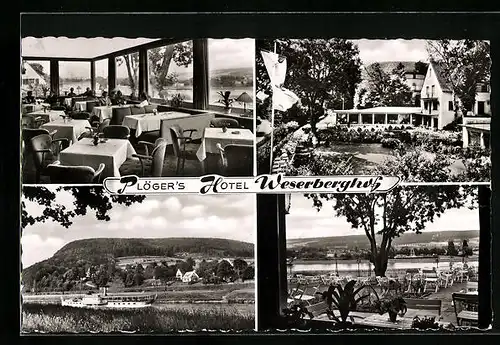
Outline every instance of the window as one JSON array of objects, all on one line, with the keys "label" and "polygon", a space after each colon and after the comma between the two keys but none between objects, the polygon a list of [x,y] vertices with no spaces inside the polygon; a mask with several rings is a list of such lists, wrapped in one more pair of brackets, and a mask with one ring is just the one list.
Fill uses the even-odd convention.
[{"label": "window", "polygon": [[33,91],[33,95],[36,97],[41,97],[43,98],[48,96],[50,89],[50,65],[49,61],[33,61],[24,61],[22,69],[22,94],[24,95],[28,91]]},{"label": "window", "polygon": [[431,93],[433,97],[435,94],[435,85],[432,85],[432,92]]},{"label": "window", "polygon": [[69,93],[72,87],[77,95],[84,93],[86,89],[91,87],[90,68],[90,62],[77,62],[59,61],[59,94],[62,95]]},{"label": "window", "polygon": [[454,111],[454,106],[453,101],[449,101],[448,104],[448,110],[450,111]]},{"label": "window", "polygon": [[108,87],[108,59],[104,59],[95,62],[95,85],[94,85],[96,92],[96,96],[100,96],[104,90],[109,92]]},{"label": "window", "polygon": [[362,114],[362,123],[365,124],[372,124],[373,114]]},{"label": "window", "polygon": [[429,96],[429,86],[426,86],[426,94],[428,98]]},{"label": "window", "polygon": [[154,99],[160,99],[166,102],[176,95],[180,94],[184,102],[193,102],[193,58],[192,41],[186,41],[174,44],[151,49],[147,51],[148,61],[148,95]]},{"label": "window", "polygon": [[375,114],[375,116],[374,123],[377,124],[384,124],[385,122],[385,114]]},{"label": "window", "polygon": [[255,44],[253,39],[208,39],[209,76],[210,80],[209,105],[223,105],[217,101],[221,98],[218,92],[231,91],[230,98],[242,101],[235,101],[230,105],[234,108],[247,109],[253,109],[254,105],[253,94],[253,71],[255,60]]},{"label": "window", "polygon": [[438,110],[438,102],[432,102],[433,108],[433,110]]},{"label": "window", "polygon": [[416,83],[413,83],[412,86],[412,90],[414,91],[418,90],[417,89]]},{"label": "window", "polygon": [[139,52],[133,53],[117,57],[116,58],[116,89],[120,91],[125,96],[132,96],[132,98],[138,97],[139,77]]}]

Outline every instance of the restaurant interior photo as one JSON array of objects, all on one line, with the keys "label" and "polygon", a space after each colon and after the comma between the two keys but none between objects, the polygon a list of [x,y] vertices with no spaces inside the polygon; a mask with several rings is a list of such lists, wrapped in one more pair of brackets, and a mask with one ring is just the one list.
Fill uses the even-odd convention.
[{"label": "restaurant interior photo", "polygon": [[254,39],[200,39],[188,40],[136,38],[108,38],[26,37],[22,39],[21,74],[22,180],[24,184],[58,183],[99,184],[106,178],[130,175],[145,177],[201,176],[207,174],[218,174],[224,176],[254,176],[254,144]]}]

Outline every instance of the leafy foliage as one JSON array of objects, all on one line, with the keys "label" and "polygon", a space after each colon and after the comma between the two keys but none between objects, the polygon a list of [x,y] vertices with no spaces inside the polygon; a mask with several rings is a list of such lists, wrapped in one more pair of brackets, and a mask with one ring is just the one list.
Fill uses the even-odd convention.
[{"label": "leafy foliage", "polygon": [[[64,227],[68,228],[72,225],[74,217],[86,215],[89,210],[95,211],[95,215],[98,220],[110,221],[109,211],[113,208],[113,204],[119,204],[129,206],[134,203],[141,202],[145,199],[145,196],[135,196],[109,195],[100,187],[58,187],[54,192],[44,187],[30,187],[26,186],[22,188],[22,194],[24,198],[45,207],[41,215],[36,217],[29,214],[26,210],[26,206],[23,200],[21,204],[21,220],[22,228],[36,223],[34,222],[44,222],[48,220],[52,220],[59,223]],[[72,194],[75,208],[69,211],[65,206],[56,202],[56,194],[61,191],[66,191]]]},{"label": "leafy foliage", "polygon": [[[277,42],[277,53],[287,58],[287,74],[284,85],[298,96],[312,127],[314,133],[315,125],[324,112],[324,107],[341,108],[343,100],[347,107],[353,107],[353,100],[357,84],[361,81],[361,62],[357,46],[350,41],[343,39],[286,39],[273,41],[257,41],[257,91],[261,91],[271,96],[270,82],[260,54],[260,49],[273,50],[273,43]],[[264,118],[270,111],[270,96],[257,107],[259,117]]]},{"label": "leafy foliage", "polygon": [[[323,200],[333,201],[333,208],[337,217],[345,217],[354,229],[363,229],[370,243],[371,253],[371,261],[374,265],[374,271],[377,276],[384,276],[387,269],[388,255],[394,239],[409,231],[419,233],[425,229],[426,224],[432,221],[448,209],[461,207],[469,204],[468,193],[459,186],[408,186],[404,187],[397,187],[386,194],[351,195],[333,194],[305,194],[305,196],[313,201],[313,206],[319,210],[323,207]],[[393,169],[381,174],[391,176]]]},{"label": "leafy foliage", "polygon": [[[339,323],[346,323],[349,315],[349,311],[355,311],[358,304],[359,303],[370,296],[370,294],[359,294],[366,289],[371,289],[378,298],[376,291],[369,285],[364,285],[356,287],[357,280],[351,280],[343,287],[340,285],[330,285],[327,291],[316,293],[321,295],[323,300],[327,303],[328,307],[327,314],[329,318]],[[335,308],[340,314],[340,318],[333,313]]]},{"label": "leafy foliage", "polygon": [[[430,56],[434,61],[438,62],[442,71],[442,76],[450,86],[455,96],[461,101],[460,107],[464,115],[469,111],[473,109],[477,92],[477,85],[480,83],[490,83],[490,77],[491,60],[490,55],[490,46],[488,42],[480,40],[470,40],[470,39],[455,41],[444,39],[446,40],[427,41],[427,49]],[[458,102],[455,102],[456,106],[456,111],[458,111]]]},{"label": "leafy foliage", "polygon": [[360,90],[360,101],[359,108],[367,108],[383,106],[412,106],[412,91],[406,82],[405,71],[405,66],[401,63],[397,65],[389,74],[384,71],[379,63],[375,63],[368,68],[366,70],[368,78],[368,88]]},{"label": "leafy foliage", "polygon": [[435,317],[428,317],[422,316],[424,317],[415,316],[412,322],[412,328],[415,329],[423,330],[432,329],[440,329],[440,325],[436,322]]}]

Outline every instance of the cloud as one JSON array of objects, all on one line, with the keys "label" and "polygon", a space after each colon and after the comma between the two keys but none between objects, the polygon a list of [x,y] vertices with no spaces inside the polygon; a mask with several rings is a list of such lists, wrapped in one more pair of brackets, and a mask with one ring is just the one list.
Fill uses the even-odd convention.
[{"label": "cloud", "polygon": [[205,206],[203,205],[195,205],[193,206],[187,206],[182,209],[182,215],[185,217],[194,217],[199,216],[204,212],[205,208]]},{"label": "cloud", "polygon": [[22,263],[23,267],[27,267],[41,260],[39,258],[47,258],[51,256],[62,247],[66,242],[60,238],[51,237],[44,239],[38,235],[23,235],[21,239],[22,251]]},{"label": "cloud", "polygon": [[399,39],[395,40],[375,40],[362,39],[352,41],[357,44],[360,51],[360,58],[364,64],[369,64],[374,62],[391,61],[422,61],[424,62],[428,60],[428,55],[426,49],[426,41],[418,39],[408,40]]}]

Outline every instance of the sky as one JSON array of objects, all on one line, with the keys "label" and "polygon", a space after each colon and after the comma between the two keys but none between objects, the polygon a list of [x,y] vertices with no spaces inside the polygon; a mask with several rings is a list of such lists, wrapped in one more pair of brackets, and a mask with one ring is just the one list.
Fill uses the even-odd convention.
[{"label": "sky", "polygon": [[[22,51],[27,55],[35,56],[48,55],[83,57],[94,57],[108,53],[113,50],[118,50],[138,44],[151,41],[147,39],[135,39],[129,40],[122,38],[104,39],[106,38],[93,38],[91,42],[84,38],[71,39],[63,37],[53,37],[37,38],[29,37],[22,39]],[[209,63],[210,69],[217,69],[247,67],[253,67],[255,54],[254,53],[255,46],[253,39],[209,39]],[[62,62],[60,65],[60,75],[63,77],[90,77],[90,64],[77,62]],[[108,75],[107,70],[107,60],[96,62],[96,75],[105,77]],[[125,65],[117,67],[117,78],[127,77],[127,73]],[[179,73],[188,71],[192,71],[192,65],[187,68],[177,66],[172,64],[172,71]],[[48,62],[43,62],[44,70],[49,71]]]},{"label": "sky", "polygon": [[[97,220],[94,213],[89,211],[87,215],[75,217],[72,225],[67,229],[54,222],[37,223],[24,229],[21,240],[22,250],[22,263],[25,267],[51,257],[55,252],[71,241],[88,238],[156,238],[179,237],[207,237],[228,239],[254,243],[256,199],[254,195],[246,194],[244,195],[218,195],[214,196],[178,195],[147,196],[143,202],[126,206],[115,204],[109,214],[111,218],[109,222]],[[56,202],[66,206],[69,210],[74,209],[73,203],[74,197],[67,191],[62,191],[57,194]],[[39,215],[45,209],[33,201],[24,200],[28,214]]]},{"label": "sky", "polygon": [[359,40],[351,40],[357,44],[360,51],[360,57],[365,66],[374,62],[391,61],[417,61],[428,62],[428,56],[426,48],[426,40],[412,39],[414,40],[405,40],[401,39],[393,40],[374,40],[363,39]]},{"label": "sky", "polygon": [[[286,217],[286,231],[287,239],[337,236],[356,235],[363,235],[365,230],[359,229],[352,229],[351,225],[347,221],[345,217],[336,217],[331,202],[324,202],[322,209],[318,212],[312,205],[312,201],[299,194],[292,194],[290,213]],[[446,211],[432,223],[428,223],[424,231],[452,231],[479,230],[479,212],[477,208],[472,210],[465,207],[458,209],[451,209]]]}]

